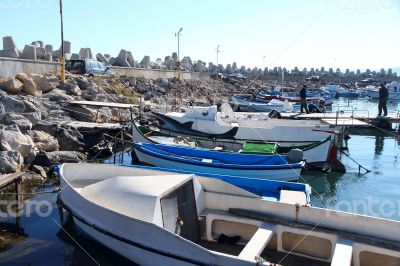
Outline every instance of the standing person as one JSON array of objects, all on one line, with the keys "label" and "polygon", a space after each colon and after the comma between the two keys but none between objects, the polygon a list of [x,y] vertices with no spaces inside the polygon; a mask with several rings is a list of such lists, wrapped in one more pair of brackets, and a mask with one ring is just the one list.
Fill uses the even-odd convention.
[{"label": "standing person", "polygon": [[387,104],[388,94],[388,90],[386,87],[386,81],[383,85],[382,83],[381,86],[379,90],[379,95],[378,112],[378,116],[381,116],[383,109],[384,116],[387,116]]},{"label": "standing person", "polygon": [[309,113],[307,106],[306,96],[306,92],[307,86],[305,85],[304,84],[301,90],[300,89],[300,94],[299,94],[301,102],[301,113],[303,113],[303,110],[304,108],[307,114]]}]

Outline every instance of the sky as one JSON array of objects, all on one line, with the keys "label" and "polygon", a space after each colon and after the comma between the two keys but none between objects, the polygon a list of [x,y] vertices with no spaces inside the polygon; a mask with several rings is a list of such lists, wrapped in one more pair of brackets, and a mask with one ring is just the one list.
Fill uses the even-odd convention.
[{"label": "sky", "polygon": [[[171,0],[63,0],[64,26],[64,39],[72,42],[72,51],[78,53],[81,47],[90,47],[94,53],[106,53],[117,56],[121,48],[132,51],[136,61],[140,61],[148,54],[153,62],[177,51],[177,38],[173,35],[182,27],[180,42],[180,57],[190,56],[193,61],[198,60],[217,63],[217,48],[220,44],[218,62],[224,65],[235,62],[238,66],[255,67],[269,67],[280,66],[290,68],[296,67],[318,68],[365,69],[376,69],[400,66],[400,0],[203,0],[199,1]],[[0,37],[12,35],[19,49],[23,49],[24,44],[39,40],[52,45],[57,49],[60,45],[59,0],[0,0]]]}]

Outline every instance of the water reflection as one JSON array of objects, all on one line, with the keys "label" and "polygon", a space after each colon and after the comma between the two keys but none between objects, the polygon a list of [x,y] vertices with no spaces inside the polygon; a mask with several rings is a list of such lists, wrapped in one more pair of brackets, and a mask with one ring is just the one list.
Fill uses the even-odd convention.
[{"label": "water reflection", "polygon": [[380,135],[376,135],[375,138],[375,154],[376,156],[381,155],[384,148],[384,139],[385,139],[384,137]]}]

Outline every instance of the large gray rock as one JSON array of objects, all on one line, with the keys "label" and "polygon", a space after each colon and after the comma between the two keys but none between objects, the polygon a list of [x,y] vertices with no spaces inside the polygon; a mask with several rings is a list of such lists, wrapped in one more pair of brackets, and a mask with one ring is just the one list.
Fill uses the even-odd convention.
[{"label": "large gray rock", "polygon": [[25,45],[23,52],[21,56],[21,58],[25,59],[36,60],[37,60],[36,47],[33,45]]},{"label": "large gray rock", "polygon": [[75,53],[73,53],[70,58],[72,60],[79,60],[79,54]]},{"label": "large gray rock", "polygon": [[21,113],[25,111],[25,106],[24,102],[18,99],[13,96],[4,95],[0,95],[0,101],[5,109],[5,112],[14,112]]},{"label": "large gray rock", "polygon": [[41,151],[51,152],[54,151],[58,151],[59,149],[59,145],[58,140],[49,134],[45,132],[33,130],[29,130],[27,133],[31,138],[35,144],[37,148]]},{"label": "large gray rock", "polygon": [[81,89],[77,85],[70,83],[64,83],[66,84],[62,84],[60,87],[61,90],[65,90],[68,95],[79,96],[83,93],[82,92]]},{"label": "large gray rock", "polygon": [[19,58],[20,56],[19,51],[15,48],[8,48],[10,49],[6,49],[0,50],[0,57],[13,58]]},{"label": "large gray rock", "polygon": [[8,128],[0,130],[0,150],[5,151],[18,151],[23,157],[28,162],[32,160],[36,154],[34,150],[34,143],[30,137],[25,135],[21,133],[18,127]]},{"label": "large gray rock", "polygon": [[78,131],[73,129],[67,128],[59,128],[56,135],[58,142],[60,146],[60,150],[69,151],[84,151],[85,148],[84,139],[83,135]]},{"label": "large gray rock", "polygon": [[10,49],[14,48],[17,49],[17,47],[12,37],[10,36],[6,36],[4,37],[3,38],[3,49]]},{"label": "large gray rock", "polygon": [[131,65],[128,61],[128,51],[121,49],[120,53],[119,54],[113,63],[114,66],[128,67],[132,67],[134,65]]},{"label": "large gray rock", "polygon": [[79,84],[77,85],[81,88],[80,89],[84,90],[88,88],[91,84],[87,79],[83,77],[78,77],[80,78],[76,78],[75,81]]},{"label": "large gray rock", "polygon": [[52,62],[53,60],[52,54],[50,53],[46,53],[44,59],[45,61]]},{"label": "large gray rock", "polygon": [[37,89],[36,84],[30,76],[29,76],[25,73],[19,73],[18,75],[17,73],[16,79],[23,83],[23,85],[22,92],[33,96],[39,96],[43,93],[41,91]]},{"label": "large gray rock", "polygon": [[45,50],[47,54],[49,54],[53,53],[53,46],[48,44],[45,46]]},{"label": "large gray rock", "polygon": [[[68,41],[64,41],[64,54],[71,54],[71,43]],[[56,51],[53,52],[53,56],[60,59],[61,57],[61,45],[60,48]]]},{"label": "large gray rock", "polygon": [[56,151],[52,152],[40,152],[36,157],[34,163],[35,165],[46,166],[50,166],[61,163],[74,163],[83,162],[87,160],[87,156],[82,153],[75,151]]},{"label": "large gray rock", "polygon": [[23,116],[19,114],[13,113],[2,113],[4,114],[0,114],[0,124],[7,125],[17,125],[20,130],[24,132],[24,131],[29,130],[32,128],[32,123],[27,119]]},{"label": "large gray rock", "polygon": [[99,94],[99,89],[98,87],[94,85],[91,85],[87,87],[86,90],[82,92],[82,97],[87,100],[92,101],[96,101]]},{"label": "large gray rock", "polygon": [[68,102],[74,100],[74,97],[67,95],[63,90],[57,89],[55,89],[50,92],[43,94],[42,97],[47,98],[51,101],[58,102]]},{"label": "large gray rock", "polygon": [[99,53],[96,55],[96,58],[97,60],[106,64],[110,63],[109,62],[109,60],[110,58],[105,57],[103,54]]},{"label": "large gray rock", "polygon": [[22,155],[17,151],[0,151],[0,174],[7,174],[21,171],[21,168],[24,162]]},{"label": "large gray rock", "polygon": [[81,48],[79,54],[79,59],[93,59],[93,57],[92,53],[91,48]]},{"label": "large gray rock", "polygon": [[1,114],[5,113],[5,109],[4,105],[0,102],[0,114]]},{"label": "large gray rock", "polygon": [[0,89],[10,94],[19,94],[21,91],[23,87],[23,83],[16,79],[12,78],[9,79],[1,82],[0,83]]},{"label": "large gray rock", "polygon": [[43,93],[45,93],[55,89],[58,82],[58,79],[55,77],[45,77],[40,75],[34,74],[33,74],[28,75],[32,78],[36,85],[36,88]]},{"label": "large gray rock", "polygon": [[39,59],[44,60],[45,58],[46,52],[45,48],[41,47],[36,47],[36,55],[37,59]]},{"label": "large gray rock", "polygon": [[38,123],[38,122],[42,120],[42,113],[40,112],[29,112],[27,113],[23,113],[23,116],[32,123],[32,127]]},{"label": "large gray rock", "polygon": [[149,68],[151,68],[150,61],[150,56],[146,56],[148,55],[144,56],[144,57],[140,63],[141,68],[151,69]]},{"label": "large gray rock", "polygon": [[94,122],[96,116],[96,112],[91,109],[81,106],[69,106],[65,111],[73,118],[79,121],[88,122]]}]

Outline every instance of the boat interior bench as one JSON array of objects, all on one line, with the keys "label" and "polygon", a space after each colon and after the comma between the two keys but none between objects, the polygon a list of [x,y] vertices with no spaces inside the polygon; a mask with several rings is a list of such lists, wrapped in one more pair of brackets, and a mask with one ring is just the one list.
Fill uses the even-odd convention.
[{"label": "boat interior bench", "polygon": [[[216,242],[219,234],[224,234],[228,236],[238,235],[239,231],[242,241],[237,244],[243,245],[243,249],[238,253],[238,257],[247,260],[253,260],[263,254],[265,248],[271,248],[270,241],[275,246],[276,252],[283,253],[287,253],[333,265],[400,265],[400,252],[375,246],[357,242],[357,240],[346,239],[334,234],[318,231],[311,231],[303,228],[299,228],[283,225],[270,223],[243,217],[224,211],[219,211],[204,209],[199,215],[200,219],[204,219],[206,232],[203,237],[207,241]],[[379,260],[387,262],[389,264],[373,264]]]}]

